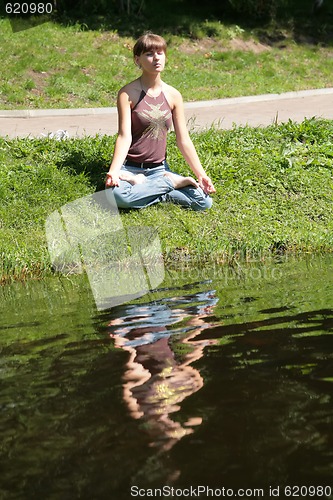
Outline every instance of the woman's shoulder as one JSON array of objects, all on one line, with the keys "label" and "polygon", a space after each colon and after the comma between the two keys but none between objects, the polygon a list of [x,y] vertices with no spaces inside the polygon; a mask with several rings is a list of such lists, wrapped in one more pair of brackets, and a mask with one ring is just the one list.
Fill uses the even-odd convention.
[{"label": "woman's shoulder", "polygon": [[175,88],[163,82],[163,84],[162,89],[172,109],[173,108],[178,104],[182,102],[182,96],[180,92]]},{"label": "woman's shoulder", "polygon": [[162,88],[164,92],[168,92],[172,95],[179,96],[181,96],[180,92],[175,88],[168,84],[163,81],[162,84]]},{"label": "woman's shoulder", "polygon": [[137,102],[139,98],[142,89],[141,88],[139,80],[137,79],[127,84],[120,89],[118,93],[118,99],[124,98],[124,97],[132,104]]}]

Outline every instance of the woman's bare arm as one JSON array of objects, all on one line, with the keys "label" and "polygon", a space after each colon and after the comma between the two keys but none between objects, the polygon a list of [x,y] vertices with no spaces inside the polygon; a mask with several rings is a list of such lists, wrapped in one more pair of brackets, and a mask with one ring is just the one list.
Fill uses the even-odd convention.
[{"label": "woman's bare arm", "polygon": [[125,160],[132,141],[131,128],[131,105],[128,93],[123,89],[119,92],[117,101],[118,115],[118,134],[115,145],[114,153],[106,181],[106,187],[119,186],[119,172]]},{"label": "woman's bare arm", "polygon": [[201,163],[196,150],[188,132],[186,124],[183,101],[181,94],[173,88],[172,93],[173,122],[176,135],[176,142],[185,160],[188,164],[198,180],[199,184],[206,194],[214,193],[215,189],[211,180],[206,173]]}]

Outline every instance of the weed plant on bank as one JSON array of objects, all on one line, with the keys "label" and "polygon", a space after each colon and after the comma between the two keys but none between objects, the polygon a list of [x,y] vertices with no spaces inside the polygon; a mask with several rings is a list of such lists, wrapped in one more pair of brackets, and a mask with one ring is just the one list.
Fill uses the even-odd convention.
[{"label": "weed plant on bank", "polygon": [[[332,199],[333,177],[333,151],[332,147],[333,121],[311,119],[298,124],[290,122],[265,128],[236,127],[231,130],[212,129],[191,135],[205,167],[217,187],[212,210],[200,213],[188,211],[171,204],[156,205],[140,211],[121,212],[124,226],[153,226],[158,230],[166,265],[181,265],[182,261],[228,263],[235,259],[268,258],[273,255],[289,252],[330,252],[333,247],[333,214]],[[0,139],[0,229],[1,281],[44,276],[51,271],[45,236],[45,221],[48,215],[68,202],[102,189],[113,149],[115,137],[97,136],[96,137],[58,141],[49,139]],[[176,146],[174,133],[169,136],[169,164],[176,171],[187,175],[189,171]]]}]

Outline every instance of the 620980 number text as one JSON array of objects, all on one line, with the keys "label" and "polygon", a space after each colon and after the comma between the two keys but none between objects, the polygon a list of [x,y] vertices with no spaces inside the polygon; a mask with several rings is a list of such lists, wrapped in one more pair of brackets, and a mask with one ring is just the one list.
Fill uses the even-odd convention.
[{"label": "620980 number text", "polygon": [[53,11],[53,5],[51,2],[45,3],[15,3],[5,3],[5,10],[7,14],[15,16],[24,15],[38,15],[51,14]]}]

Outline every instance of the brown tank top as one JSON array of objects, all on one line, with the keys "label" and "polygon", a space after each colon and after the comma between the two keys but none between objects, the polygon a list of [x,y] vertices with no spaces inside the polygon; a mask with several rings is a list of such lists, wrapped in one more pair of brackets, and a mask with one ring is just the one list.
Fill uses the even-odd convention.
[{"label": "brown tank top", "polygon": [[133,109],[131,113],[132,129],[132,142],[126,159],[142,163],[159,163],[165,160],[166,154],[167,133],[171,126],[172,122],[172,112],[163,92],[156,98],[150,96],[142,90],[139,101]]}]

